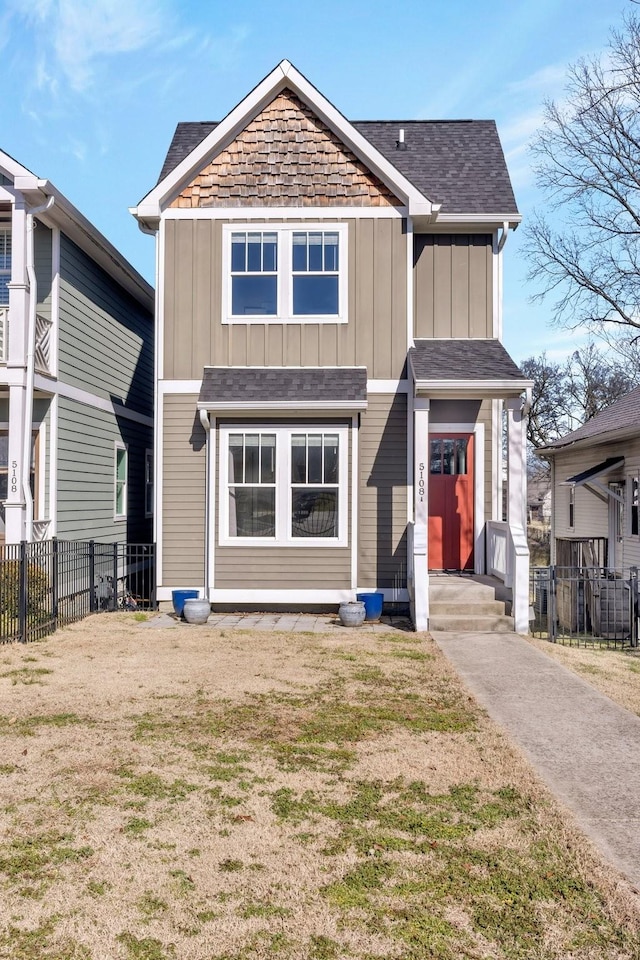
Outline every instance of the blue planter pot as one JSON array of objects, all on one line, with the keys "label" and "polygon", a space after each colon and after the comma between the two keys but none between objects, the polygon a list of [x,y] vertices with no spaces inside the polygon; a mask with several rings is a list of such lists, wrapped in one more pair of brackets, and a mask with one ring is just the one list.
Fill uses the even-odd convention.
[{"label": "blue planter pot", "polygon": [[199,590],[178,589],[172,591],[172,601],[174,610],[177,616],[183,616],[184,604],[187,599],[199,599]]},{"label": "blue planter pot", "polygon": [[378,621],[382,615],[384,596],[382,592],[371,592],[369,593],[363,592],[357,594],[357,600],[362,601],[365,606],[365,621],[370,622]]}]

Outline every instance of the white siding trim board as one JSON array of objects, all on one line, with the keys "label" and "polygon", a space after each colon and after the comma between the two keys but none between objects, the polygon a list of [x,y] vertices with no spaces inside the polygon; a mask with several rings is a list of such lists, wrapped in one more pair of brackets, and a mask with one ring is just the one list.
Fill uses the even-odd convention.
[{"label": "white siding trim board", "polygon": [[311,216],[315,219],[400,219],[407,216],[407,207],[355,207],[347,206],[314,208],[293,206],[286,207],[243,207],[169,208],[162,213],[162,220],[214,220],[233,221],[237,220],[258,221],[277,220],[299,222],[306,222]]},{"label": "white siding trim board", "polygon": [[[241,610],[243,604],[277,604],[298,603],[313,606],[324,604],[336,604],[354,599],[354,590],[350,589],[337,590],[321,589],[304,590],[290,589],[275,590],[267,589],[248,590],[242,589],[211,589],[209,598],[211,603],[238,603]],[[409,596],[406,588],[380,588],[378,592],[383,592],[385,602],[408,602]],[[172,600],[172,586],[163,586],[157,588],[157,599],[163,601]],[[190,589],[204,591],[204,584],[194,584]],[[371,592],[371,588],[366,588],[366,592]]]},{"label": "white siding trim board", "polygon": [[35,380],[35,389],[54,395],[58,395],[115,415],[127,419],[137,422],[143,425],[153,427],[154,423],[153,418],[130,409],[121,404],[94,394],[61,381],[54,382],[36,373]]}]

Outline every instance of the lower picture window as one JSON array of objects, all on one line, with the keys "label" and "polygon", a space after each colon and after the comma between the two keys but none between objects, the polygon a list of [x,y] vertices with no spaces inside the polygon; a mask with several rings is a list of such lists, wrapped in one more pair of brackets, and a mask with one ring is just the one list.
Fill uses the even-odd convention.
[{"label": "lower picture window", "polygon": [[244,541],[289,545],[347,544],[347,428],[299,428],[279,427],[248,430],[221,428],[220,541],[229,544]]}]

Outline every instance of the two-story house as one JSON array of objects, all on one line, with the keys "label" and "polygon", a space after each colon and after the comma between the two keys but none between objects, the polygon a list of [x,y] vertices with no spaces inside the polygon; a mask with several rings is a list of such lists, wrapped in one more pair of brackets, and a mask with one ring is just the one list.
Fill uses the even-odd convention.
[{"label": "two-story house", "polygon": [[0,150],[0,541],[8,544],[53,538],[148,543],[152,537],[153,461],[153,289],[95,227],[48,180],[39,178]]},{"label": "two-story house", "polygon": [[[502,571],[513,581],[517,559],[521,597],[515,605],[517,629],[527,627],[525,512],[525,444],[522,394],[530,386],[501,345],[502,249],[508,233],[520,221],[494,122],[350,122],[287,61],[283,61],[220,122],[179,123],[157,184],[132,211],[143,230],[157,234],[157,284],[156,533],[160,600],[169,600],[174,587],[198,587],[213,604],[302,606],[340,603],[362,589],[384,591],[386,603],[411,604],[417,628],[429,625],[429,570]],[[508,519],[502,524],[502,420],[505,401],[509,428]]]}]

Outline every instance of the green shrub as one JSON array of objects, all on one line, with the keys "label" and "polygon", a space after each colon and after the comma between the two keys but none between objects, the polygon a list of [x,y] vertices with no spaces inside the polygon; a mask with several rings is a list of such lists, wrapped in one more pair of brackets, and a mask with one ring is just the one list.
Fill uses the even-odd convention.
[{"label": "green shrub", "polygon": [[[18,618],[20,609],[20,589],[21,565],[19,560],[0,561],[0,615],[4,620]],[[30,620],[40,620],[47,609],[47,599],[50,587],[49,578],[46,570],[34,563],[29,563],[27,569],[27,614]]]}]

